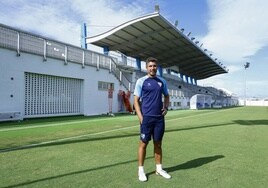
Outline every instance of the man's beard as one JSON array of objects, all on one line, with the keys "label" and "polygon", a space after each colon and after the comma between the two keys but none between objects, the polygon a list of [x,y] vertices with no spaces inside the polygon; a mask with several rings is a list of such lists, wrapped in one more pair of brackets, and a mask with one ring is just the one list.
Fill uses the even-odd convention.
[{"label": "man's beard", "polygon": [[156,71],[150,71],[149,74],[151,76],[155,76],[156,75]]}]

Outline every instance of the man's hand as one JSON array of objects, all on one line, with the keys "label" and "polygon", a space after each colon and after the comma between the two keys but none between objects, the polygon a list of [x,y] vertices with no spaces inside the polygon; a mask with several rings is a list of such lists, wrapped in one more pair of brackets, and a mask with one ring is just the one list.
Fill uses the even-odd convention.
[{"label": "man's hand", "polygon": [[167,108],[163,108],[162,111],[162,115],[165,116],[167,114],[168,110]]}]

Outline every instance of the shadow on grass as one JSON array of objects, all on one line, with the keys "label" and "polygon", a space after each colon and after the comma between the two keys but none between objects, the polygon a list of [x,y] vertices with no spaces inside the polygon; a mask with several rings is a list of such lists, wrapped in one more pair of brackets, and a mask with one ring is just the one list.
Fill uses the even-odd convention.
[{"label": "shadow on grass", "polygon": [[[224,158],[224,156],[222,155],[214,155],[216,156],[203,157],[195,159],[185,162],[185,163],[170,167],[164,169],[168,172],[172,172],[180,170],[184,170],[194,168],[196,168],[206,164],[222,158]],[[148,175],[151,175],[155,173],[156,172],[152,172],[148,173]]]},{"label": "shadow on grass", "polygon": [[196,168],[206,164],[222,158],[224,158],[224,156],[222,155],[214,155],[216,156],[204,157],[203,157],[191,160],[179,165],[167,168],[165,169],[169,172],[171,172],[179,170],[183,170],[187,169]]},{"label": "shadow on grass", "polygon": [[[17,187],[30,185],[36,183],[44,181],[47,181],[55,179],[64,177],[69,176],[80,174],[103,169],[126,164],[130,163],[137,162],[137,159],[133,160],[131,160],[123,162],[113,164],[99,167],[92,168],[79,171],[75,171],[63,174],[60,174],[56,176],[54,176],[43,178],[38,179],[34,180],[31,180],[24,182],[16,184],[3,187],[4,188],[13,188]],[[152,155],[151,157],[147,157],[149,158],[153,158]]]},{"label": "shadow on grass", "polygon": [[232,121],[235,123],[241,125],[251,126],[262,125],[268,125],[268,119],[263,119],[261,120],[238,120]]},{"label": "shadow on grass", "polygon": [[[36,183],[44,181],[47,181],[55,179],[64,177],[69,176],[80,174],[103,169],[112,167],[126,164],[134,162],[137,162],[136,158],[135,160],[131,160],[119,163],[104,166],[78,171],[74,171],[69,173],[61,174],[60,174],[56,176],[47,177],[25,182],[23,182],[16,184],[3,187],[4,188],[13,188],[17,187],[30,185]],[[166,171],[169,172],[173,172],[175,171],[188,169],[200,167],[201,166],[219,159],[224,158],[224,156],[222,155],[214,155],[216,156],[204,157],[203,157],[188,161],[182,164],[177,165],[172,167],[165,168]],[[154,172],[149,172],[151,173],[147,173],[148,176],[154,174]],[[147,159],[151,158],[155,158],[151,156],[152,157],[147,157]]]},{"label": "shadow on grass", "polygon": [[[86,135],[79,137],[81,138],[76,138],[74,139],[73,137],[55,140],[39,143],[34,143],[27,145],[15,147],[6,148],[0,149],[0,153],[13,151],[27,149],[35,148],[40,147],[45,147],[61,145],[78,143],[82,142],[86,142],[103,140],[116,139],[121,138],[132,137],[136,136],[137,138],[139,135],[139,133],[131,133],[133,134],[128,134],[112,136],[108,136],[94,137],[91,135]],[[228,123],[229,124],[224,123],[226,124],[209,125],[205,126],[191,127],[185,128],[169,129],[165,131],[166,133],[171,132],[183,131],[199,129],[208,128],[218,127],[225,126],[229,126],[234,124]]]},{"label": "shadow on grass", "polygon": [[193,130],[197,129],[212,128],[226,126],[230,126],[235,124],[233,123],[222,123],[224,124],[219,124],[209,125],[194,127],[183,128],[173,129],[166,130],[165,132],[171,132],[182,131]]}]

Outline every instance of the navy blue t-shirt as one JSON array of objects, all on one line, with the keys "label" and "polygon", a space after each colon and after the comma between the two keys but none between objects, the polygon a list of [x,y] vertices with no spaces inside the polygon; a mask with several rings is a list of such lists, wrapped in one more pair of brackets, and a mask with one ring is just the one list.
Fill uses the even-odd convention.
[{"label": "navy blue t-shirt", "polygon": [[162,95],[167,96],[168,96],[168,91],[166,81],[162,78],[157,76],[155,77],[150,77],[147,75],[138,79],[135,86],[134,95],[140,97],[142,102],[141,105],[141,110],[143,115],[146,116],[159,116],[163,115],[161,110],[163,107]]}]

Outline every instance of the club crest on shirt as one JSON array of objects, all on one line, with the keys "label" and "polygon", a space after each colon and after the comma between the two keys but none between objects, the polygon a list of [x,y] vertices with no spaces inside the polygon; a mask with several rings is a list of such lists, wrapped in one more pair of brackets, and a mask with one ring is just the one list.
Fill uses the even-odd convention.
[{"label": "club crest on shirt", "polygon": [[162,84],[161,81],[160,83],[159,81],[158,84],[161,88]]}]

